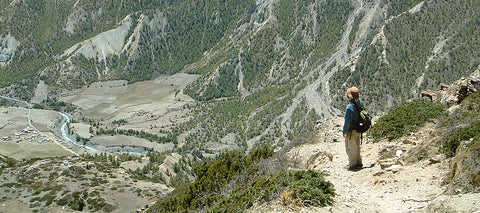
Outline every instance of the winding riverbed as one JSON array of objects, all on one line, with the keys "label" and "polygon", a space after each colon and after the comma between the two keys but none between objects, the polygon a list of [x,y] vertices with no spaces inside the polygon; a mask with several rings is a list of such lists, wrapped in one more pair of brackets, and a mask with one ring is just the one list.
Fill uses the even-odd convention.
[{"label": "winding riverbed", "polygon": [[[68,115],[64,113],[59,112],[63,117],[63,118],[60,130],[62,138],[66,141],[71,143],[77,146],[86,148],[88,150],[95,152],[101,152],[100,150],[92,146],[84,145],[76,142],[74,138],[73,140],[68,133],[68,125],[71,121],[71,117]],[[119,154],[127,154],[141,156],[145,156],[146,154],[147,153],[131,151],[126,151],[127,149],[123,150],[113,151],[109,151],[109,152]],[[104,149],[103,149],[101,150],[108,151]],[[127,146],[127,148],[129,147],[131,146]]]},{"label": "winding riverbed", "polygon": [[59,112],[63,117],[63,122],[60,129],[62,138],[66,141],[71,143],[77,146],[84,147],[88,150],[96,152],[99,152],[99,150],[89,146],[80,144],[76,142],[74,141],[76,140],[71,139],[68,133],[68,129],[67,127],[71,120],[70,116],[66,114]]}]

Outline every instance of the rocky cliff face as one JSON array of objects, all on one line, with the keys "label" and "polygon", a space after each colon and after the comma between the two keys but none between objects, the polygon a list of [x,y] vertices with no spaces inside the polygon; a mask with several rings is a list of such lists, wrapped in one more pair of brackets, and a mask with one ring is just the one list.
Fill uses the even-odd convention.
[{"label": "rocky cliff face", "polygon": [[[146,14],[134,15],[127,15],[115,28],[100,34],[92,38],[73,45],[62,53],[53,57],[59,62],[43,70],[41,75],[56,79],[57,84],[69,84],[73,87],[71,80],[73,78],[82,78],[83,82],[76,82],[82,85],[87,84],[100,79],[107,79],[116,74],[113,70],[118,69],[116,60],[120,57],[125,57],[128,62],[122,69],[127,70],[131,68],[136,59],[140,57],[139,53],[144,47],[138,43],[141,41],[144,42],[142,37],[147,27],[149,32],[153,34],[165,36],[165,28],[168,23],[163,13],[159,12],[153,14],[152,20]],[[71,29],[69,24],[73,21],[68,21],[66,29],[69,33]],[[90,66],[85,67],[84,63],[89,63]],[[137,25],[133,26],[134,22]]]},{"label": "rocky cliff face", "polygon": [[442,144],[431,144],[431,146],[440,146],[451,158],[449,158],[450,169],[445,178],[444,183],[448,185],[446,192],[451,194],[455,193],[476,192],[480,189],[480,185],[478,181],[480,172],[479,161],[476,157],[480,152],[480,141],[478,136],[480,125],[479,126],[480,117],[478,105],[480,90],[480,71],[478,69],[467,78],[463,78],[449,85],[442,84],[439,90],[422,92],[422,97],[435,101],[441,102],[445,107],[449,114],[448,118],[440,121],[440,125],[434,130],[438,135],[442,137]]},{"label": "rocky cliff face", "polygon": [[429,99],[433,101],[440,101],[444,106],[448,107],[452,107],[451,111],[459,105],[465,98],[471,94],[480,92],[480,69],[475,70],[468,78],[462,78],[455,82],[450,85],[444,84],[440,85],[440,90],[434,91],[431,90],[423,91],[421,96]]},{"label": "rocky cliff face", "polygon": [[2,67],[10,63],[14,56],[17,49],[20,44],[14,37],[9,34],[11,33],[4,33],[4,34],[0,36],[0,66]]}]

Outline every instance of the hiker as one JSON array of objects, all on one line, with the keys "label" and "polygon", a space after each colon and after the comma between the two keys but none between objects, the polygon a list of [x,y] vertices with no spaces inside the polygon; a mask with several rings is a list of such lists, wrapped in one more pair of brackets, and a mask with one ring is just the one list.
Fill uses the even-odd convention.
[{"label": "hiker", "polygon": [[[360,154],[360,141],[361,133],[357,132],[355,129],[356,122],[357,124],[360,119],[360,115],[357,108],[363,108],[363,103],[359,98],[360,96],[358,87],[352,87],[347,89],[347,96],[349,103],[346,108],[345,119],[343,128],[342,133],[343,131],[343,136],[345,140],[346,151],[349,159],[349,169],[360,169],[363,167],[362,160]],[[357,106],[356,108],[355,103]]]}]

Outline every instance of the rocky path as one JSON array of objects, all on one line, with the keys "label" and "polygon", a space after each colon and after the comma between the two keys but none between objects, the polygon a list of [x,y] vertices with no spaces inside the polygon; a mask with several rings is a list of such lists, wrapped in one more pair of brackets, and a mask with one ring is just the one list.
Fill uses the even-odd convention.
[{"label": "rocky path", "polygon": [[443,192],[441,185],[443,172],[438,165],[422,165],[423,163],[417,165],[393,166],[388,169],[382,169],[378,162],[378,153],[388,144],[364,144],[362,154],[364,164],[373,166],[369,168],[364,168],[358,171],[351,171],[347,169],[348,160],[342,139],[338,142],[329,144],[313,144],[301,148],[307,148],[312,145],[313,152],[325,149],[333,155],[332,161],[321,164],[317,163],[309,166],[316,170],[320,170],[330,175],[326,178],[334,184],[338,195],[335,198],[335,204],[332,209],[335,212],[407,212],[421,209],[426,207],[428,203]]},{"label": "rocky path", "polygon": [[[337,193],[333,206],[324,208],[312,207],[285,206],[278,200],[252,208],[250,212],[439,212],[444,212],[453,208],[454,212],[480,212],[480,194],[474,194],[447,196],[442,195],[445,190],[442,185],[443,179],[448,171],[448,160],[439,155],[413,163],[407,163],[403,162],[407,155],[413,155],[408,152],[430,138],[427,136],[433,127],[433,124],[427,126],[419,132],[391,142],[385,141],[374,143],[369,139],[364,139],[361,152],[364,165],[363,169],[356,171],[347,170],[348,160],[345,150],[344,140],[341,135],[340,128],[343,122],[343,118],[336,118],[326,122],[327,124],[323,126],[324,130],[319,131],[318,141],[306,144],[293,148],[288,154],[289,158],[298,164],[291,169],[312,169],[329,174],[326,178],[334,184]],[[446,206],[448,202],[456,207]]]},{"label": "rocky path", "polygon": [[[386,141],[374,143],[369,138],[364,138],[361,152],[363,160],[364,168],[357,171],[347,170],[348,158],[345,151],[344,140],[340,133],[341,125],[344,119],[338,118],[331,121],[323,128],[327,131],[320,131],[319,142],[304,145],[293,150],[293,153],[297,152],[299,156],[309,157],[303,167],[325,172],[330,175],[326,178],[335,185],[337,194],[334,206],[328,209],[334,212],[408,212],[422,209],[426,207],[430,201],[439,196],[443,191],[441,184],[446,171],[443,163],[433,164],[427,159],[411,165],[402,163],[397,156],[405,155],[407,151],[415,147],[424,138],[423,131],[414,136],[417,140],[405,145],[402,140],[390,142]],[[325,159],[325,155],[330,155],[332,159]],[[389,160],[380,160],[384,158]]]}]

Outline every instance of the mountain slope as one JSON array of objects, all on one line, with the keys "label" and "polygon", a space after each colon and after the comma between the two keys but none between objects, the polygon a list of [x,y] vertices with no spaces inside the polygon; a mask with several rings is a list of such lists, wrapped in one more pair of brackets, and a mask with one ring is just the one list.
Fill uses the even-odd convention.
[{"label": "mountain slope", "polygon": [[398,104],[419,96],[420,90],[436,88],[442,83],[450,83],[463,76],[467,76],[479,67],[478,50],[478,28],[472,26],[478,25],[478,19],[476,15],[480,9],[480,3],[473,1],[439,2],[422,2],[410,10],[405,10],[397,16],[389,16],[370,44],[361,54],[357,62],[345,67],[330,80],[332,85],[331,90],[334,95],[335,106],[340,107],[342,102],[344,86],[341,84],[354,85],[360,85],[368,102],[382,104],[372,104],[373,111],[385,111]]},{"label": "mountain slope", "polygon": [[420,90],[436,88],[440,82],[448,83],[470,73],[479,66],[477,17],[480,4],[474,1],[439,2],[378,0],[304,1],[281,0],[245,1],[194,1],[141,3],[134,1],[49,1],[45,4],[38,4],[34,1],[2,1],[1,34],[5,48],[0,51],[4,62],[1,68],[3,93],[29,100],[38,82],[45,81],[53,98],[63,91],[81,87],[96,81],[123,79],[132,82],[147,80],[162,74],[182,72],[200,74],[198,79],[182,91],[196,99],[197,103],[189,116],[191,120],[170,130],[170,136],[182,138],[181,144],[188,144],[184,151],[199,147],[204,152],[209,150],[201,144],[209,143],[228,138],[231,142],[248,149],[259,141],[282,146],[290,142],[296,137],[313,131],[315,121],[341,114],[343,110],[344,92],[347,87],[355,85],[362,89],[362,98],[371,112],[381,114],[408,100],[419,96]]},{"label": "mountain slope", "polygon": [[[68,132],[78,134],[78,144],[106,146],[113,154],[127,151],[141,152],[154,151],[179,154],[189,162],[157,174],[159,161],[128,173],[138,179],[177,186],[194,178],[190,161],[203,160],[233,150],[248,152],[262,145],[270,145],[277,153],[287,150],[316,131],[316,126],[342,115],[345,105],[345,89],[351,86],[358,86],[368,110],[376,115],[382,115],[405,103],[412,103],[406,109],[416,108],[412,101],[422,95],[434,99],[436,93],[421,93],[422,90],[442,88],[463,76],[467,76],[479,67],[479,26],[480,2],[471,0],[447,1],[396,0],[297,0],[217,1],[195,0],[170,1],[102,0],[37,1],[31,0],[0,0],[0,105],[30,105],[16,99],[37,103],[33,107],[68,112],[76,122]],[[476,186],[478,170],[470,168],[476,161],[478,120],[477,111],[478,95],[464,97],[469,90],[456,90],[462,97],[446,97],[449,117],[443,126],[427,126],[427,130],[442,133],[421,146],[410,146],[413,154],[408,154],[411,171],[415,171],[435,153],[442,152],[455,164],[442,163],[443,168],[451,165],[445,180],[452,184],[446,190],[450,192],[463,191]],[[405,121],[385,124],[413,131],[417,123]],[[336,132],[320,132],[336,141],[332,149],[341,149],[341,136]],[[369,155],[377,154],[378,145],[372,146]],[[352,173],[342,171],[341,183]],[[58,129],[62,119],[47,128]],[[335,162],[332,166],[341,170],[341,162]],[[371,175],[373,168],[358,173]],[[21,181],[12,175],[12,185]],[[392,145],[390,141],[383,140],[383,145]],[[390,137],[381,133],[375,138]],[[366,187],[354,193],[366,191]],[[342,199],[350,199],[344,193]],[[7,138],[13,133],[5,133]]]},{"label": "mountain slope", "polygon": [[[233,158],[237,159],[238,152],[228,153],[217,158],[198,165],[194,171],[197,175],[195,182],[178,188],[166,198],[160,200],[150,208],[148,212],[182,211],[187,210],[213,212],[219,211],[274,212],[298,212],[302,211],[325,212],[385,212],[411,212],[478,211],[480,168],[477,157],[480,149],[479,130],[479,107],[472,103],[478,103],[480,88],[480,69],[468,78],[457,81],[445,89],[428,93],[434,96],[425,96],[426,100],[418,99],[397,108],[376,121],[373,128],[364,136],[361,153],[365,167],[358,170],[348,170],[348,159],[341,134],[342,117],[333,117],[318,125],[315,136],[299,139],[278,151],[273,156],[269,154],[263,155],[264,160],[257,163],[249,161],[236,165],[240,160],[229,162]],[[285,176],[286,171],[299,175],[303,188],[299,190],[284,182],[294,181]],[[325,179],[314,180],[314,176],[303,176],[297,174],[301,172],[314,174],[318,172],[326,174]],[[266,147],[251,152],[250,157],[263,153],[269,153]],[[333,202],[317,203],[315,198],[332,199]],[[390,132],[404,131],[394,137],[390,137]],[[311,180],[320,184],[314,186],[309,185]],[[217,179],[212,177],[221,175],[229,177]],[[335,187],[334,194],[329,189],[331,185]],[[318,195],[304,199],[317,191]],[[402,117],[399,112],[408,115]]]},{"label": "mountain slope", "polygon": [[[244,1],[186,1],[173,3],[166,1],[162,2],[114,1],[49,1],[42,3],[27,0],[6,2],[2,0],[1,35],[9,35],[18,41],[17,49],[11,44],[8,49],[14,49],[14,54],[4,51],[9,57],[9,66],[2,66],[2,74],[6,81],[1,83],[3,87],[13,84],[17,92],[13,94],[24,99],[30,99],[34,85],[38,82],[39,78],[48,79],[52,86],[68,88],[77,88],[94,81],[123,78],[132,82],[150,79],[154,72],[165,73],[176,73],[185,65],[199,58],[204,51],[211,48],[223,35],[237,17],[252,2]],[[83,46],[89,42],[96,43],[101,42],[100,46],[88,47],[95,51],[85,51],[65,62],[62,58],[76,50],[76,45]],[[121,34],[105,33],[120,26],[124,26]],[[113,47],[119,48],[124,47],[124,52]],[[130,46],[125,41],[135,44]],[[29,87],[22,90],[22,86]],[[20,81],[24,85],[18,85]],[[108,47],[114,48],[110,51]]]}]

